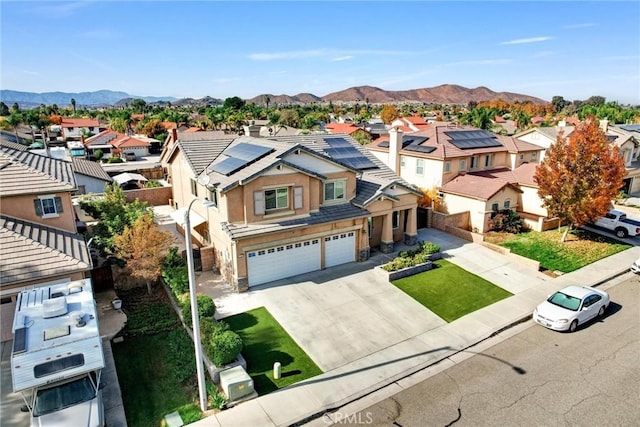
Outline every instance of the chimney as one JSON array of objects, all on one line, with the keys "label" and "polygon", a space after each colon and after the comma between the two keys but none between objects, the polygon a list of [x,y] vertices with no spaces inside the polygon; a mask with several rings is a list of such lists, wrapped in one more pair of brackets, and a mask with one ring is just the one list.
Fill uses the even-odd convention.
[{"label": "chimney", "polygon": [[252,121],[250,125],[245,125],[243,126],[244,130],[244,134],[251,137],[258,138],[260,137],[260,128],[262,127],[255,125]]},{"label": "chimney", "polygon": [[400,175],[400,151],[402,148],[403,132],[394,127],[389,130],[389,145],[388,166],[398,175]]},{"label": "chimney", "polygon": [[609,122],[607,118],[606,118],[599,121],[599,126],[601,130],[605,133],[609,132],[608,131],[608,124]]},{"label": "chimney", "polygon": [[177,128],[173,128],[171,129],[173,142],[174,143],[176,142],[178,138],[177,133]]}]

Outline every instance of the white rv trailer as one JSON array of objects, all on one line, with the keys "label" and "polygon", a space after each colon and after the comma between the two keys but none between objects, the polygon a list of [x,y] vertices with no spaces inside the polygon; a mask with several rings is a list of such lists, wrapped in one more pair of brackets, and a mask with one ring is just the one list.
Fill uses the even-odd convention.
[{"label": "white rv trailer", "polygon": [[31,426],[105,426],[104,411],[100,383],[102,370],[105,365],[103,350],[98,324],[97,313],[90,278],[60,284],[38,287],[22,291],[18,296],[13,328],[14,338],[11,360],[12,379],[14,392],[21,392],[31,416]]}]

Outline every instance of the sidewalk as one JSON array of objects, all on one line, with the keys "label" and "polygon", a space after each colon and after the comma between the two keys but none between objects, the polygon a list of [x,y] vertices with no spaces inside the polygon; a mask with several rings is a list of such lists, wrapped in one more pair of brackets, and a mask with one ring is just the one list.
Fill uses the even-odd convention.
[{"label": "sidewalk", "polygon": [[473,267],[474,273],[510,290],[513,296],[451,322],[410,338],[310,379],[247,402],[204,419],[193,425],[200,426],[284,426],[318,418],[323,412],[341,407],[452,356],[488,338],[505,329],[529,319],[534,308],[550,294],[570,284],[577,284],[595,286],[628,271],[632,262],[640,256],[640,248],[634,247],[554,279],[528,271],[504,257],[488,256],[487,249],[479,245],[469,243],[449,248],[441,243],[443,251],[448,260],[465,268]]}]

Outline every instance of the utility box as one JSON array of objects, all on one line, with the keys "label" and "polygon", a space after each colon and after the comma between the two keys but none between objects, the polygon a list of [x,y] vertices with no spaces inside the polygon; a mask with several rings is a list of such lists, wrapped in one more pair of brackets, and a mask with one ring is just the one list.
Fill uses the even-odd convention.
[{"label": "utility box", "polygon": [[229,401],[233,401],[254,393],[254,386],[253,381],[242,366],[237,366],[220,372],[220,385],[223,391],[226,395]]}]

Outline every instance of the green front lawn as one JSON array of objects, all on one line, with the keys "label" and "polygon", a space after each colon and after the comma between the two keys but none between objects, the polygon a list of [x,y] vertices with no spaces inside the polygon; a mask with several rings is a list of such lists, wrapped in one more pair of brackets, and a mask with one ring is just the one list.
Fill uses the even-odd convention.
[{"label": "green front lawn", "polygon": [[[253,310],[223,319],[229,325],[230,329],[239,334],[243,341],[243,347],[242,354],[247,362],[247,371],[254,381],[254,387],[259,394],[267,394],[278,389],[322,373],[318,367],[296,343],[263,306]],[[282,375],[279,380],[273,379],[273,366],[275,362],[280,362]]]},{"label": "green front lawn", "polygon": [[429,271],[393,281],[393,284],[446,321],[449,322],[512,295],[511,293],[445,260],[438,260],[434,262],[437,267]]},{"label": "green front lawn", "polygon": [[538,261],[543,269],[567,273],[578,269],[596,261],[626,249],[631,246],[585,230],[575,230],[569,233],[565,242],[560,241],[565,228],[540,232],[532,231],[518,234],[500,233],[487,233],[484,240],[510,249],[514,253]]}]

